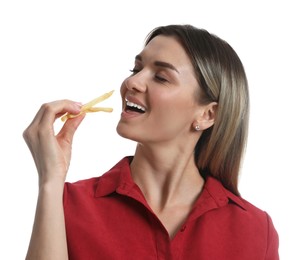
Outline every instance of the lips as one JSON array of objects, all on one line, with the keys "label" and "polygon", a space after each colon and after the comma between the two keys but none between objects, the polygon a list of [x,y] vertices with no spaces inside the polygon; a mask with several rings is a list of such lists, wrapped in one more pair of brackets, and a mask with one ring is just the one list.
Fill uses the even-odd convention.
[{"label": "lips", "polygon": [[145,113],[146,111],[146,109],[144,105],[139,101],[133,97],[129,97],[125,98],[125,104],[126,102],[125,111],[131,111],[141,113]]}]

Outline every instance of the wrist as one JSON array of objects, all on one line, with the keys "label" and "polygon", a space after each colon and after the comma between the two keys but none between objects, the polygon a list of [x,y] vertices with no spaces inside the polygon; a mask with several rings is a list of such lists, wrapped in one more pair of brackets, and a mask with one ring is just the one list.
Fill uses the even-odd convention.
[{"label": "wrist", "polygon": [[41,178],[39,180],[39,192],[42,193],[47,193],[62,194],[63,192],[65,182],[65,178],[61,178],[59,177],[57,178],[55,177],[51,179]]}]

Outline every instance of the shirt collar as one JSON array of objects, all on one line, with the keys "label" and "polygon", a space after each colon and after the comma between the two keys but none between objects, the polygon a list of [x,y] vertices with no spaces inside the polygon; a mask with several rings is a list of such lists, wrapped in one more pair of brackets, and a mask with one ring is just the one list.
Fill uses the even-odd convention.
[{"label": "shirt collar", "polygon": [[[130,163],[133,158],[132,156],[127,156],[121,160],[113,167],[107,172],[101,176],[97,184],[95,193],[95,197],[99,197],[106,196],[114,192],[117,192],[121,194],[128,195],[136,199],[144,201],[144,197],[139,189],[132,179],[130,169]],[[203,193],[199,198],[197,202],[196,207],[203,207],[200,205],[206,205],[206,207],[215,208],[221,207],[226,205],[229,203],[234,203],[240,207],[244,210],[246,210],[245,204],[243,199],[224,188],[220,181],[212,177],[208,177],[206,180]],[[210,202],[208,206],[209,200]]]},{"label": "shirt collar", "polygon": [[96,190],[95,193],[95,197],[99,197],[106,196],[118,190],[118,189],[123,190],[129,190],[135,185],[132,179],[130,172],[130,163],[132,159],[132,156],[128,156],[126,157],[125,157],[121,160],[107,172],[101,176],[97,184]]},{"label": "shirt collar", "polygon": [[218,207],[219,206],[224,206],[224,205],[229,203],[230,202],[234,203],[243,209],[246,210],[245,204],[243,200],[238,196],[237,196],[225,188],[220,181],[212,177],[208,177],[206,180],[205,188],[207,191],[215,201]]}]

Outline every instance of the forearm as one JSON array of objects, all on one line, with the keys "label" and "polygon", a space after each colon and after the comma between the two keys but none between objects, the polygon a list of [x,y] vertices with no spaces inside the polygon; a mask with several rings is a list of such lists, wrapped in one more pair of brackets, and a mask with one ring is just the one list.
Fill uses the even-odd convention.
[{"label": "forearm", "polygon": [[55,184],[45,184],[40,186],[35,217],[32,234],[26,259],[29,260],[37,260],[35,259],[44,260],[54,259],[61,260],[68,259],[65,225],[63,205],[63,183],[59,183]]}]

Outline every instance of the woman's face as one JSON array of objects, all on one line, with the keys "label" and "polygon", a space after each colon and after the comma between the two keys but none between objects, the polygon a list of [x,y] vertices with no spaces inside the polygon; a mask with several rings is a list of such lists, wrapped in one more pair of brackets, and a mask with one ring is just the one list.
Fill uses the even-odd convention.
[{"label": "woman's face", "polygon": [[140,143],[159,143],[185,140],[192,131],[192,124],[200,113],[200,107],[196,100],[196,94],[199,88],[191,61],[180,43],[173,37],[159,35],[152,39],[139,55],[136,56],[135,63],[131,76],[124,80],[121,87],[121,94],[123,101],[123,110],[117,128],[118,133],[125,138],[131,139]]}]

